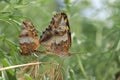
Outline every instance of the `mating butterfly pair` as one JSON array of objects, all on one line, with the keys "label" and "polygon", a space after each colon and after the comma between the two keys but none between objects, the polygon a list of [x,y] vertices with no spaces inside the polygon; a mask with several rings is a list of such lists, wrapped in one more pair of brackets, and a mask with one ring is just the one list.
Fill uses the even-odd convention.
[{"label": "mating butterfly pair", "polygon": [[46,49],[46,51],[54,54],[66,56],[70,56],[69,50],[71,46],[71,35],[70,31],[69,22],[66,14],[64,13],[56,13],[58,14],[54,15],[51,21],[49,26],[48,27],[44,32],[43,30],[42,36],[41,34],[40,39],[38,38],[37,31],[34,27],[34,26],[31,22],[27,21],[23,21],[23,24],[21,32],[19,38],[20,43],[20,47],[22,51],[21,54],[26,55],[30,54],[32,52],[36,51],[37,49],[40,45],[44,45]]}]

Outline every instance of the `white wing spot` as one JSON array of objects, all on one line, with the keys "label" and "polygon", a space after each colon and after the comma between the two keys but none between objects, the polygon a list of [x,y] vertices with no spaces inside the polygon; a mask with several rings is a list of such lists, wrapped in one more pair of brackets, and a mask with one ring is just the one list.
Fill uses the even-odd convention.
[{"label": "white wing spot", "polygon": [[30,43],[35,42],[35,39],[31,37],[27,37],[25,38],[20,38],[20,43]]}]

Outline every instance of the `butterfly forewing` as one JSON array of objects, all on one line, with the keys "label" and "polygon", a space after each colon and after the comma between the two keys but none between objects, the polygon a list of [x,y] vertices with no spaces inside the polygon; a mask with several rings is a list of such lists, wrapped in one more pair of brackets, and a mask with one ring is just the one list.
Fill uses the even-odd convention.
[{"label": "butterfly forewing", "polygon": [[48,28],[45,29],[47,30],[45,30],[40,38],[40,43],[44,45],[47,49],[49,51],[55,54],[62,55],[69,55],[69,52],[68,52],[71,45],[71,37],[69,24],[67,16],[65,13],[57,13],[52,19]]},{"label": "butterfly forewing", "polygon": [[32,23],[29,21],[25,20],[24,22],[23,20],[23,26],[22,24],[21,32],[19,37],[20,47],[22,51],[21,50],[21,54],[26,55],[30,54],[32,51],[36,50],[39,46],[40,45],[39,40],[37,33],[37,31],[34,27]]}]

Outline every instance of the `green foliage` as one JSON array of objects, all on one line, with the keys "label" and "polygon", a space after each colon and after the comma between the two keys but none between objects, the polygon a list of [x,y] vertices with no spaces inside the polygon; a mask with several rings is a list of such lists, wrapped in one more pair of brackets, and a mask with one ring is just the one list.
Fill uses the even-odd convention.
[{"label": "green foliage", "polygon": [[[14,65],[33,62],[36,60],[36,56],[22,56],[20,55],[19,40],[18,42],[22,21],[27,19],[31,21],[35,26],[35,27],[38,31],[39,35],[41,35],[43,30],[48,26],[51,19],[53,15],[53,13],[58,12],[63,12],[67,13],[69,20],[71,30],[72,40],[72,45],[70,51],[73,55],[72,57],[61,59],[61,57],[53,55],[38,55],[38,58],[40,62],[45,62],[49,64],[44,65],[40,65],[39,73],[40,73],[42,77],[47,80],[47,76],[54,75],[49,71],[53,71],[57,69],[56,75],[58,75],[57,77],[61,76],[66,80],[114,80],[114,77],[116,73],[120,71],[120,59],[119,55],[120,49],[120,8],[119,0],[112,0],[115,2],[111,2],[107,0],[102,0],[100,1],[104,4],[102,8],[98,9],[92,6],[91,1],[93,0],[65,0],[62,2],[56,2],[59,1],[63,1],[61,0],[0,0],[0,67],[12,66]],[[16,76],[17,72],[21,71],[21,67],[16,69],[12,69],[0,72],[0,80],[16,80]],[[28,72],[24,76],[26,80],[32,80]],[[103,11],[105,11],[107,15],[100,17],[96,17]],[[61,65],[61,67],[59,68],[50,64],[48,63],[56,63]],[[92,13],[89,17],[85,17],[91,12]],[[89,11],[85,12],[83,12],[87,9],[91,9]],[[48,71],[49,75],[47,75],[46,71]],[[92,11],[93,11],[95,12],[93,14]]]}]

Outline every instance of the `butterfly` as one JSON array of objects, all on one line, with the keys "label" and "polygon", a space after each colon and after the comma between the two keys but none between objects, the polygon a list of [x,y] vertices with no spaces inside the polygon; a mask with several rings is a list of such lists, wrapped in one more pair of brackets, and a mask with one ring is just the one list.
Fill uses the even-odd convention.
[{"label": "butterfly", "polygon": [[40,44],[43,45],[44,45],[47,50],[47,52],[48,52],[59,55],[64,56],[70,56],[71,54],[70,55],[69,50],[71,46],[71,35],[69,23],[67,16],[65,13],[58,13],[54,15],[51,21],[49,26],[47,27],[45,31],[43,31],[42,35],[40,37]]},{"label": "butterfly", "polygon": [[19,37],[20,47],[22,51],[21,52],[22,55],[28,55],[32,52],[36,50],[39,46],[40,45],[39,40],[39,38],[37,34],[37,30],[35,29],[33,24],[29,21],[26,20],[24,21],[23,22],[21,30]]}]

